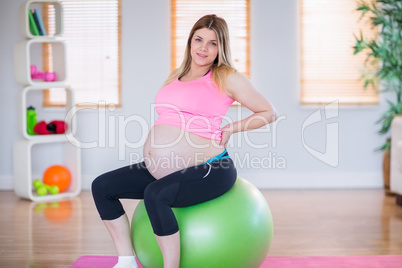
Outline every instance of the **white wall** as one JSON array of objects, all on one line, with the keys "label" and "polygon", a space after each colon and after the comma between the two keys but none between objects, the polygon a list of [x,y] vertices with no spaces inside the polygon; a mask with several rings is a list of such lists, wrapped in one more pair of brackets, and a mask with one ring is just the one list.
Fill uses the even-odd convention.
[{"label": "white wall", "polygon": [[[227,150],[235,160],[239,175],[251,181],[261,188],[369,188],[382,186],[382,153],[374,153],[374,149],[386,139],[375,134],[380,127],[374,123],[385,108],[383,99],[380,106],[340,107],[338,116],[325,121],[325,113],[321,114],[324,119],[305,128],[304,132],[306,144],[315,150],[324,153],[326,144],[326,123],[333,123],[339,127],[338,147],[333,141],[329,145],[337,149],[339,162],[336,166],[331,166],[311,155],[302,143],[302,125],[310,116],[318,110],[324,111],[324,106],[308,107],[299,105],[299,66],[298,11],[297,0],[275,1],[251,0],[251,78],[256,88],[274,104],[282,117],[277,124],[266,127],[259,130],[234,134]],[[98,111],[86,109],[79,112],[77,138],[84,142],[101,142],[99,135],[106,138],[106,143],[95,148],[82,150],[82,171],[84,188],[88,189],[92,179],[103,172],[129,164],[131,154],[142,155],[142,147],[134,148],[119,148],[118,144],[124,142],[125,136],[131,144],[142,139],[152,125],[151,111],[156,92],[168,74],[170,66],[170,14],[169,1],[164,0],[144,1],[136,1],[122,0],[122,108],[106,112],[104,121]],[[0,189],[12,189],[13,185],[12,151],[13,143],[22,137],[17,128],[17,92],[20,87],[14,80],[12,51],[14,43],[22,39],[18,30],[18,8],[22,0],[0,0],[0,30],[1,34],[0,51],[1,55],[0,68],[1,87],[0,110],[0,125],[4,127],[0,135]],[[226,115],[235,122],[251,114],[246,108],[231,107]],[[128,121],[134,114],[146,119],[147,126],[142,129],[140,124],[134,122],[128,123],[124,131],[122,123],[118,124],[119,117]],[[39,108],[39,112],[48,114],[46,118],[57,118],[63,114],[60,110]],[[34,163],[51,162],[52,157],[45,153],[38,153]],[[254,166],[242,165],[247,156],[254,159]],[[34,165],[34,175],[40,176],[42,169]],[[261,145],[269,144],[268,148],[255,148],[250,143]],[[262,159],[265,167],[257,165]],[[274,162],[286,165],[274,165]],[[101,124],[106,121],[104,129]],[[115,120],[115,125],[109,120]],[[272,165],[268,168],[270,159]],[[273,149],[273,140],[276,145]]]}]

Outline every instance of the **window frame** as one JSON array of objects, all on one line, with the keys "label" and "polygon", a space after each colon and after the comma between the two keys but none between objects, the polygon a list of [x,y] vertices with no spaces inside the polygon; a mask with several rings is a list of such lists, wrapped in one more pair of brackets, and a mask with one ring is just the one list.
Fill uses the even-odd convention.
[{"label": "window frame", "polygon": [[[299,26],[299,31],[298,35],[299,43],[300,44],[298,48],[300,61],[298,63],[300,75],[298,79],[299,84],[298,101],[300,106],[305,107],[317,107],[331,103],[338,100],[339,106],[348,107],[354,106],[363,107],[378,106],[380,101],[380,97],[378,93],[378,87],[374,88],[370,85],[364,89],[364,82],[359,82],[360,86],[363,91],[361,92],[355,91],[353,98],[357,99],[359,97],[367,97],[363,95],[364,92],[372,90],[376,92],[371,96],[367,96],[373,100],[370,101],[366,100],[360,101],[356,100],[342,101],[339,99],[342,98],[347,99],[346,94],[338,93],[341,91],[329,91],[329,95],[335,94],[339,94],[340,97],[335,97],[331,100],[327,100],[323,98],[319,99],[319,98],[321,97],[317,95],[307,94],[312,92],[307,90],[303,91],[304,80],[313,80],[311,79],[307,79],[303,76],[304,72],[304,64],[303,62],[305,58],[303,55],[304,49],[303,43],[303,39],[305,38],[303,30],[303,24],[304,14],[303,5],[306,0],[300,0],[298,4],[298,12],[299,18],[298,22]],[[364,27],[366,31],[370,28],[363,26],[363,20],[360,25],[360,29]],[[312,101],[314,100],[306,100],[306,98],[316,98],[320,100]],[[357,57],[351,53],[349,58]],[[335,80],[338,81],[343,81],[343,78]],[[360,81],[361,77],[355,79]],[[349,33],[352,37],[353,32]],[[357,61],[357,59],[353,59],[352,61]],[[324,82],[326,84],[331,84],[328,82]],[[361,65],[361,69],[365,66]],[[330,81],[330,79],[326,79],[326,81]],[[375,29],[377,32],[378,35],[378,29]],[[350,11],[357,12],[352,10]]]},{"label": "window frame", "polygon": [[[113,107],[120,108],[122,107],[122,56],[121,52],[122,42],[122,12],[121,8],[122,4],[122,0],[117,0],[117,9],[118,31],[117,33],[118,37],[117,44],[118,42],[118,72],[117,85],[118,103],[112,103],[105,100],[98,100],[98,103],[88,102],[90,101],[85,102],[75,103],[75,106],[79,108],[98,108],[113,105]],[[49,43],[44,43],[42,47],[43,53],[42,52],[43,70],[48,71],[52,69],[52,65],[51,58],[49,55],[51,49]],[[43,90],[43,100],[42,104],[44,108],[66,107],[66,104],[62,104],[54,103],[50,100],[50,89],[45,89],[47,90]],[[44,25],[47,31],[49,31],[49,23],[46,10],[48,5],[53,4],[50,2],[48,3],[42,3]],[[71,85],[73,89],[74,89],[74,85]],[[62,36],[62,40],[64,40]]]}]

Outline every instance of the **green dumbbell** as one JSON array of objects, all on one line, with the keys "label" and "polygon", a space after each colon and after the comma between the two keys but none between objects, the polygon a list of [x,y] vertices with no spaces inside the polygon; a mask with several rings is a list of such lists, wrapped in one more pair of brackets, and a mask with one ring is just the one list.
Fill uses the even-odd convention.
[{"label": "green dumbbell", "polygon": [[37,179],[33,181],[33,186],[35,187],[36,191],[39,196],[43,196],[47,194],[48,192],[48,190],[45,184],[44,184],[38,179]]},{"label": "green dumbbell", "polygon": [[42,185],[43,184],[39,179],[35,179],[33,182],[33,186],[36,188]]},{"label": "green dumbbell", "polygon": [[59,192],[59,187],[57,186],[53,186],[47,185],[45,184],[46,187],[50,194],[58,194]]},{"label": "green dumbbell", "polygon": [[51,194],[57,194],[60,192],[58,186],[53,186],[45,184],[41,181],[38,179],[37,179],[33,181],[33,185],[35,188],[39,196],[41,196],[45,195],[49,192]]}]

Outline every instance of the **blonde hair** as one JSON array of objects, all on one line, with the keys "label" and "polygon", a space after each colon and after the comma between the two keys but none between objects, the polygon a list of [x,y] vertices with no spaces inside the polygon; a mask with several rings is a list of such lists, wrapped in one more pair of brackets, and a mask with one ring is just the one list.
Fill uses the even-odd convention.
[{"label": "blonde hair", "polygon": [[227,23],[224,19],[213,14],[209,15],[206,15],[200,18],[194,25],[191,30],[188,38],[183,61],[180,67],[174,70],[168,77],[163,86],[168,84],[177,78],[186,75],[190,71],[192,58],[191,55],[191,41],[195,32],[200,29],[205,28],[214,31],[217,37],[218,47],[218,54],[211,68],[212,78],[222,94],[227,94],[227,88],[225,84],[225,81],[229,74],[237,72],[232,62],[230,49],[229,34]]}]

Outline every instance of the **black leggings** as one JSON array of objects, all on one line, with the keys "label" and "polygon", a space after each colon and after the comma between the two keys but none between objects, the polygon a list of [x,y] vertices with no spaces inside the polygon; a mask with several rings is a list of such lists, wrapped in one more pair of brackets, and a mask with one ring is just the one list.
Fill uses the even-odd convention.
[{"label": "black leggings", "polygon": [[158,180],[153,177],[146,168],[144,161],[139,163],[108,172],[96,178],[92,184],[92,192],[95,203],[102,220],[112,220],[117,218],[125,213],[119,199],[144,199],[145,205],[154,233],[159,236],[163,236],[173,234],[179,230],[177,222],[171,207],[185,207],[201,203],[215,198],[227,192],[235,183],[237,176],[237,171],[231,158],[224,158],[208,163],[190,167],[172,173]]}]

